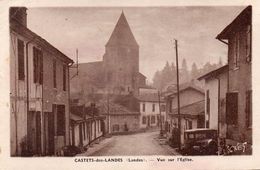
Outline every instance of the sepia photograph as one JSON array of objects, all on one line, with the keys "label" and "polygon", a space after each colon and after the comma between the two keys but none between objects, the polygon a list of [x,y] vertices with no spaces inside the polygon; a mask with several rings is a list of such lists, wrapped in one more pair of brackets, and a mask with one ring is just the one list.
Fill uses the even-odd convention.
[{"label": "sepia photograph", "polygon": [[180,6],[158,7],[37,7],[15,6],[9,8],[10,50],[10,121],[10,139],[10,157],[44,157],[125,156],[147,156],[151,155],[178,156],[192,156],[213,155],[218,156],[251,155],[254,147],[252,133],[252,7],[248,6]]}]

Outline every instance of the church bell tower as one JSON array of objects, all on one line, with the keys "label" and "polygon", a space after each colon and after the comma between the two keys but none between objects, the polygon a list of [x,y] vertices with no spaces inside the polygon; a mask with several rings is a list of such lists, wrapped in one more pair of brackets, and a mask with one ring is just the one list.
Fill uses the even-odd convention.
[{"label": "church bell tower", "polygon": [[124,14],[124,12],[122,12],[120,17],[107,43],[105,47],[105,53],[103,57],[105,76],[106,87],[114,93],[127,94],[131,93],[135,93],[138,89],[137,80],[137,76],[139,72],[139,46],[132,32]]}]

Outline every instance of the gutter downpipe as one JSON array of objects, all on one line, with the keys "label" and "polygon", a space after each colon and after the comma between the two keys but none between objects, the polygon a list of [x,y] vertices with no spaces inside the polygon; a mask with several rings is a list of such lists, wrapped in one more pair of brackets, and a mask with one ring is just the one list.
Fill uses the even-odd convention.
[{"label": "gutter downpipe", "polygon": [[[227,75],[228,73],[227,78],[227,92],[229,92],[229,67],[228,70]],[[222,40],[223,39],[217,38],[219,41],[227,45],[229,45],[229,43]],[[228,130],[228,124],[226,124],[226,130],[225,139],[226,141]],[[218,137],[219,135],[219,123],[218,125]],[[228,47],[228,52],[227,52],[229,55],[229,49]],[[220,88],[220,82],[219,83],[219,90]],[[226,116],[226,112],[225,110],[225,114]],[[220,81],[219,78],[217,79]],[[220,95],[219,93],[218,98]],[[219,105],[218,108],[220,108]],[[218,113],[219,115],[219,110]]]},{"label": "gutter downpipe", "polygon": [[221,116],[220,115],[221,111],[220,113],[220,88],[221,90],[220,85],[220,79],[218,76],[217,81],[218,79],[218,139],[220,135],[220,126],[219,128],[220,118]]}]

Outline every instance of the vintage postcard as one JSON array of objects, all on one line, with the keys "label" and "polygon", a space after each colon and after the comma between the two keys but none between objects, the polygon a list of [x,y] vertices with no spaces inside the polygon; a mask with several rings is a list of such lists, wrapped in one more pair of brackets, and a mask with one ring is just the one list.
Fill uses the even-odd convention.
[{"label": "vintage postcard", "polygon": [[45,169],[105,169],[173,169],[255,169],[260,168],[257,158],[259,153],[258,121],[257,90],[257,45],[259,5],[254,1],[232,2],[228,3],[207,1],[201,2],[147,2],[86,2],[65,3],[36,1],[29,2],[23,1],[9,2],[3,0],[3,14],[1,11],[1,21],[6,25],[1,30],[3,52],[1,56],[1,92],[3,96],[1,103],[2,112],[1,123],[0,159],[3,169],[19,169],[23,167],[30,169],[40,168]]}]

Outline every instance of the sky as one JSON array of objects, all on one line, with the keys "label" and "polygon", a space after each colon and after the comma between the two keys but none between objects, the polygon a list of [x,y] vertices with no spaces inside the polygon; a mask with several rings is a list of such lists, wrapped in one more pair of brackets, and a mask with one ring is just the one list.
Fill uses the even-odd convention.
[{"label": "sky", "polygon": [[224,64],[227,59],[227,46],[214,38],[246,7],[242,6],[190,7],[188,7],[96,7],[44,8],[28,8],[27,15],[28,28],[39,35],[75,61],[76,57],[76,48],[79,52],[79,62],[81,63],[97,61],[101,61],[105,50],[105,46],[122,12],[123,11],[139,46],[139,58],[140,62],[139,69],[147,78],[151,82],[155,72],[162,69],[167,61],[175,63],[175,50],[174,39],[178,39],[178,48],[180,65],[182,59],[186,58],[189,69],[194,61],[198,67],[202,67],[206,62],[214,63],[218,63],[220,56]]}]

